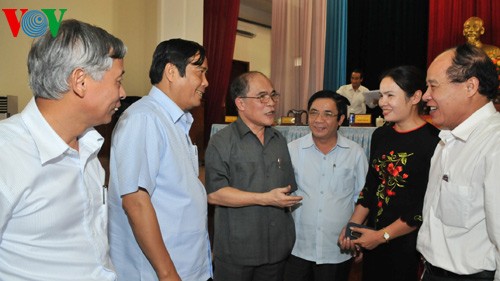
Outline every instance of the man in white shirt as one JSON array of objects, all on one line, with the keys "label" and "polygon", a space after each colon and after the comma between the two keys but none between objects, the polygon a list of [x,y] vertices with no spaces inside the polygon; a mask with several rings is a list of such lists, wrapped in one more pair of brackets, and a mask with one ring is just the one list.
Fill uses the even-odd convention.
[{"label": "man in white shirt", "polygon": [[[358,69],[354,69],[351,74],[351,84],[341,86],[337,91],[337,93],[345,97],[349,100],[350,104],[348,107],[347,116],[348,118],[351,113],[356,114],[366,114],[366,106],[365,97],[363,93],[369,91],[369,89],[361,85],[363,78],[363,72]],[[373,104],[372,105],[368,105],[371,109],[377,105]]]},{"label": "man in white shirt", "polygon": [[33,42],[28,58],[29,80],[34,96],[22,112],[0,122],[0,280],[69,281],[116,280],[116,275],[108,254],[106,190],[104,185],[105,175],[97,156],[104,140],[92,127],[97,125],[109,123],[125,95],[121,82],[124,72],[123,61],[126,51],[125,45],[119,40],[100,28],[74,20],[62,21],[56,37],[49,32]]},{"label": "man in white shirt", "polygon": [[313,94],[308,102],[309,122],[311,133],[288,144],[298,188],[295,194],[303,197],[302,203],[292,213],[294,218],[296,231],[296,239],[292,254],[287,262],[285,274],[285,281],[347,281],[350,269],[351,257],[350,253],[342,253],[337,243],[337,238],[353,213],[355,203],[361,190],[364,186],[368,165],[366,155],[360,145],[346,138],[338,133],[339,126],[346,117],[347,106],[348,102],[346,98],[336,93],[324,90]]},{"label": "man in white shirt", "polygon": [[425,197],[423,211],[423,222],[418,235],[417,247],[426,261],[423,281],[446,280],[500,280],[500,203],[500,116],[491,101],[496,96],[499,84],[495,67],[484,51],[469,44],[464,44],[446,51],[439,55],[431,64],[427,73],[428,88],[423,97],[430,109],[430,113],[434,124],[442,129],[439,135],[441,139],[432,158],[428,186]]}]

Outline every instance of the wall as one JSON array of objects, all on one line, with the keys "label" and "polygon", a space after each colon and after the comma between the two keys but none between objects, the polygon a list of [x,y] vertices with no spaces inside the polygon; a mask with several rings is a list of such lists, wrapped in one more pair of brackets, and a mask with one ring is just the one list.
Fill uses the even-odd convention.
[{"label": "wall", "polygon": [[[25,34],[20,30],[18,35],[15,39],[12,34],[4,13],[0,11],[0,95],[14,95],[18,96],[18,110],[22,109],[32,97],[31,89],[29,88],[26,61],[30,46],[33,39]],[[69,1],[65,0],[48,0],[40,1],[18,0],[0,0],[0,8],[26,8],[30,10],[46,8],[66,8],[67,10],[64,15],[63,19],[75,18],[84,21],[97,25],[109,31],[113,29],[113,17],[109,15],[113,10],[114,1],[90,0]],[[59,12],[56,12],[56,16],[59,16]],[[19,11],[19,17],[21,12]]]},{"label": "wall", "polygon": [[164,40],[174,38],[181,38],[198,42],[198,43],[203,44],[203,0],[159,0],[160,6],[159,10],[160,18],[158,34],[158,37]]},{"label": "wall", "polygon": [[[42,1],[22,0],[0,0],[0,8],[26,8],[30,10],[46,8],[67,9],[62,19],[75,18],[101,27],[124,41],[128,48],[128,52],[125,61],[124,87],[128,95],[142,96],[148,93],[150,86],[148,75],[152,54],[157,44],[162,40],[177,37],[187,38],[202,43],[203,25],[203,0],[158,0],[154,1],[130,0],[46,0]],[[18,96],[18,111],[22,110],[31,98],[32,94],[29,87],[26,62],[32,38],[24,34],[21,29],[17,38],[13,37],[6,19],[4,13],[0,11],[0,95],[13,95]]]},{"label": "wall", "polygon": [[249,38],[238,35],[236,37],[235,49],[233,58],[236,60],[247,61],[250,63],[250,70],[255,70],[260,71],[270,77],[271,69],[271,29],[252,24],[246,22],[238,21],[238,29],[254,33],[256,36],[253,38]]},{"label": "wall", "polygon": [[159,42],[158,37],[158,19],[159,15],[158,10],[159,5],[158,1],[122,0],[114,0],[113,15],[113,34],[123,40],[127,46],[128,51],[124,61],[125,67],[124,85],[127,95],[132,96],[142,96],[147,94],[151,87],[149,76],[149,68],[151,64],[152,55],[156,46]]}]

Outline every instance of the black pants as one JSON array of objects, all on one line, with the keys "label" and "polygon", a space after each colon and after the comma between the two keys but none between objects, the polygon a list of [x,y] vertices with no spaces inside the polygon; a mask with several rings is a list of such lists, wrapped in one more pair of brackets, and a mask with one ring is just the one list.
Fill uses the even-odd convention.
[{"label": "black pants", "polygon": [[338,264],[319,264],[291,255],[287,261],[285,269],[285,274],[284,281],[348,281],[352,259]]},{"label": "black pants", "polygon": [[459,275],[445,270],[431,265],[428,263],[425,264],[425,269],[422,281],[479,281],[477,280],[486,281],[493,281],[495,272],[493,271],[485,271],[478,273],[470,275]]},{"label": "black pants", "polygon": [[283,281],[283,276],[285,264],[285,261],[280,262],[272,264],[267,264],[256,266],[248,266],[226,263],[216,258],[214,260],[214,281]]}]

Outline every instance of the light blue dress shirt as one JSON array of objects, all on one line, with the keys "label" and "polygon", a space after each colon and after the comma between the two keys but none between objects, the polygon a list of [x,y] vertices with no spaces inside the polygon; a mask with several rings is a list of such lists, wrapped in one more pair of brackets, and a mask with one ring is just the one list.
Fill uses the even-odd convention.
[{"label": "light blue dress shirt", "polygon": [[139,186],[145,188],[151,196],[151,200],[156,213],[165,245],[179,274],[183,281],[192,281],[207,280],[212,276],[211,255],[207,225],[207,198],[205,189],[198,177],[198,157],[196,147],[192,144],[188,135],[193,119],[190,113],[182,111],[171,99],[157,88],[153,87],[148,95],[130,106],[120,118],[115,128],[112,138],[110,165],[109,209],[109,235],[111,250],[111,257],[116,267],[119,280],[158,280],[154,270],[142,252],[135,239],[122,205],[121,196],[137,191]]},{"label": "light blue dress shirt", "polygon": [[356,143],[338,134],[337,145],[325,155],[314,144],[311,132],[303,137],[288,144],[298,188],[295,194],[303,197],[301,203],[293,212],[296,229],[296,240],[292,254],[303,259],[321,264],[337,264],[350,259],[351,255],[341,253],[337,241],[342,228],[346,225],[354,210],[354,206],[358,196],[364,185],[368,166],[368,162],[363,149]]}]

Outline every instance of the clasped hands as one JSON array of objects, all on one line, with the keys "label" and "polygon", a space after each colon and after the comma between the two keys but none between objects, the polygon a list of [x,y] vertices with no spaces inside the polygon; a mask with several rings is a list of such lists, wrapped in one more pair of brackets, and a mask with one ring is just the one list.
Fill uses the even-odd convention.
[{"label": "clasped hands", "polygon": [[339,236],[338,243],[339,247],[344,251],[350,252],[355,257],[359,257],[363,255],[361,249],[366,249],[371,250],[375,248],[380,244],[385,243],[385,239],[383,237],[383,230],[374,230],[365,228],[355,227],[350,227],[352,231],[357,232],[361,234],[359,238],[352,240],[345,236],[345,226],[341,232]]}]

